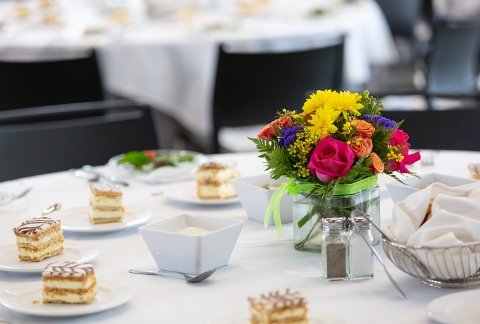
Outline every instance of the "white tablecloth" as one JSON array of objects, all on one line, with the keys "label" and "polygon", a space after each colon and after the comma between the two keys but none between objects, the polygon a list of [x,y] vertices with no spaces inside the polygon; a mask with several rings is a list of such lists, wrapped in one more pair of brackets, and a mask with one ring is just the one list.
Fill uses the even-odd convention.
[{"label": "white tablecloth", "polygon": [[[8,310],[0,305],[0,319],[15,323],[172,323],[180,324],[206,323],[225,314],[235,316],[248,313],[247,296],[255,296],[261,293],[288,287],[302,292],[309,301],[309,308],[313,314],[330,313],[340,318],[346,323],[429,323],[426,306],[435,298],[459,291],[454,289],[439,289],[430,287],[396,269],[394,265],[387,261],[387,267],[409,297],[404,300],[392,286],[379,263],[375,261],[375,279],[359,281],[326,282],[320,276],[321,262],[320,254],[295,251],[290,241],[277,241],[274,229],[264,230],[263,224],[246,220],[228,266],[220,269],[208,280],[198,284],[186,284],[183,280],[167,277],[155,277],[128,274],[128,268],[154,268],[154,262],[136,228],[109,234],[66,234],[66,240],[86,243],[98,247],[101,251],[94,263],[99,282],[103,279],[114,280],[128,285],[132,293],[132,298],[128,303],[115,309],[92,315],[70,318],[47,318],[26,316]],[[17,180],[12,183],[0,183],[0,190],[8,185],[32,186],[33,190],[25,200],[0,208],[0,245],[14,244],[15,239],[11,229],[25,219],[39,215],[41,210],[52,202],[61,202],[64,210],[88,204],[89,191],[85,181],[75,177],[70,171]],[[125,205],[136,205],[152,211],[152,221],[184,213],[246,219],[246,214],[239,204],[228,206],[200,206],[176,203],[160,196],[150,195],[160,191],[168,185],[147,185],[130,179],[131,186],[124,191]],[[468,177],[466,164],[480,160],[480,153],[456,152],[440,152],[435,155],[435,166],[414,167],[417,173],[436,171]],[[264,167],[255,154],[210,156],[215,160],[236,161],[239,169],[245,176],[261,173]],[[0,292],[16,285],[40,280],[39,275],[24,275],[0,272]],[[383,225],[388,224],[391,218],[392,203],[382,185],[381,216]],[[291,237],[291,225],[286,225],[284,239]]]},{"label": "white tablecloth", "polygon": [[[211,102],[216,64],[217,45],[221,42],[236,41],[253,41],[261,39],[271,39],[276,49],[285,49],[285,43],[276,44],[275,40],[287,37],[294,38],[306,37],[317,38],[334,33],[343,33],[347,34],[345,50],[345,80],[347,84],[358,85],[368,82],[370,75],[370,65],[391,63],[397,59],[397,53],[389,30],[380,8],[371,0],[361,0],[327,8],[324,14],[306,19],[305,12],[294,6],[282,6],[269,15],[242,17],[235,12],[215,11],[198,13],[187,21],[175,20],[143,21],[125,28],[101,25],[97,16],[79,3],[68,17],[73,23],[62,28],[30,26],[18,27],[16,32],[0,32],[0,58],[37,58],[54,49],[73,49],[92,46],[100,49],[102,65],[105,75],[105,82],[108,89],[121,95],[142,98],[156,108],[175,118],[195,135],[205,138],[211,133]],[[83,37],[83,29],[96,27],[105,33]]]}]

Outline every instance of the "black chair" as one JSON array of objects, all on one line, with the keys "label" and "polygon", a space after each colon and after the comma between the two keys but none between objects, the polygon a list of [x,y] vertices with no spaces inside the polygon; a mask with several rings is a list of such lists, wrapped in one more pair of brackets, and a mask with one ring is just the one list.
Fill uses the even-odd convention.
[{"label": "black chair", "polygon": [[402,36],[408,38],[413,38],[415,25],[422,19],[424,4],[424,0],[376,0],[376,1],[382,10],[384,14],[390,29],[394,36]]},{"label": "black chair", "polygon": [[301,108],[306,96],[312,91],[318,89],[340,89],[342,85],[344,37],[340,36],[325,40],[324,45],[320,45],[314,48],[284,52],[249,52],[229,51],[226,43],[219,46],[218,59],[213,100],[213,132],[212,141],[214,153],[219,151],[218,133],[221,127],[233,127],[264,123],[272,120],[277,112],[284,108],[295,109]]},{"label": "black chair", "polygon": [[469,150],[480,151],[480,142],[476,139],[480,137],[480,129],[478,125],[480,118],[480,109],[454,109],[450,110],[429,110],[425,111],[413,110],[401,111],[385,110],[382,114],[386,117],[398,121],[405,120],[401,128],[410,135],[410,139],[411,147],[417,149],[433,149],[456,150]]},{"label": "black chair", "polygon": [[105,164],[112,156],[132,150],[154,149],[158,147],[156,135],[149,106],[128,101],[104,101],[98,102],[61,105],[0,111],[0,151],[3,152],[0,161],[0,181],[80,167],[85,164],[96,165]]},{"label": "black chair", "polygon": [[478,71],[478,57],[480,49],[480,22],[448,22],[444,21],[435,23],[431,51],[427,57],[426,86],[426,92],[428,97],[443,96],[474,96],[478,95],[477,79]]},{"label": "black chair", "polygon": [[91,50],[78,57],[44,61],[0,61],[0,110],[23,108],[72,103],[97,101],[104,100],[105,96],[99,68],[95,51]]}]

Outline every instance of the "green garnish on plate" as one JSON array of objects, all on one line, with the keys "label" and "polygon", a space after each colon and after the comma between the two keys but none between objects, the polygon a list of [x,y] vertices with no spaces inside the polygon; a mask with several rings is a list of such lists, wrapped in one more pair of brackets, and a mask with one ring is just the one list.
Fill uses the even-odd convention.
[{"label": "green garnish on plate", "polygon": [[164,153],[152,151],[131,151],[126,153],[118,160],[118,164],[128,164],[132,165],[135,169],[144,171],[158,168],[166,166],[170,166],[174,167],[183,162],[194,162],[196,157],[192,154],[184,153],[179,154],[175,152],[168,153]]}]

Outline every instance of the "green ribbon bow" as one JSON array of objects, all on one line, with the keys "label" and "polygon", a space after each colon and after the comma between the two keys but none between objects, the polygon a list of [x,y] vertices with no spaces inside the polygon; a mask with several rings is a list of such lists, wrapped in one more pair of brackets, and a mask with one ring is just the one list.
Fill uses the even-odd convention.
[{"label": "green ribbon bow", "polygon": [[[319,185],[310,183],[299,183],[290,178],[280,186],[272,195],[264,215],[264,225],[265,229],[268,227],[272,213],[275,226],[277,231],[277,235],[281,237],[283,233],[280,211],[281,200],[285,194],[294,195],[307,192],[314,192],[319,190]],[[377,174],[350,184],[334,184],[332,192],[328,193],[330,195],[341,196],[354,194],[373,187],[377,184],[378,177]]]}]

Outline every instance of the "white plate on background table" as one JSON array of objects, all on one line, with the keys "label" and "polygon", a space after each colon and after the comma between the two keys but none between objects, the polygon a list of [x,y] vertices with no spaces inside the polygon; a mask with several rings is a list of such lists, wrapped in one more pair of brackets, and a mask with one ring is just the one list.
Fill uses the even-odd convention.
[{"label": "white plate on background table", "polygon": [[206,157],[202,154],[194,151],[178,150],[149,150],[157,156],[161,156],[175,159],[184,156],[188,156],[194,159],[191,161],[180,162],[174,166],[163,166],[151,169],[152,166],[147,165],[145,170],[138,170],[129,164],[120,164],[119,161],[124,157],[124,153],[113,157],[108,161],[108,166],[112,167],[127,175],[134,176],[135,178],[144,182],[153,184],[160,183],[165,183],[190,179],[193,178],[194,174],[198,165],[206,161]]},{"label": "white plate on background table", "polygon": [[480,289],[476,289],[447,295],[436,299],[429,303],[427,307],[429,317],[437,322],[447,324],[467,324],[480,323]]},{"label": "white plate on background table", "polygon": [[47,264],[54,262],[62,261],[91,262],[99,253],[99,248],[81,243],[69,242],[67,239],[64,243],[64,250],[62,254],[45,259],[39,262],[22,261],[18,259],[17,248],[15,244],[0,246],[0,271],[20,273],[41,273]]},{"label": "white plate on background table", "polygon": [[238,197],[223,199],[201,199],[197,196],[196,189],[196,181],[191,182],[186,182],[170,186],[164,189],[164,193],[165,197],[177,202],[201,205],[226,205],[240,202]]},{"label": "white plate on background table", "polygon": [[131,297],[131,293],[128,287],[117,282],[106,280],[97,280],[97,291],[95,299],[89,304],[42,304],[42,282],[31,282],[12,287],[3,292],[0,296],[0,303],[7,308],[20,313],[39,316],[58,317],[65,317],[92,314],[108,310],[119,306],[127,302]]},{"label": "white plate on background table", "polygon": [[[242,312],[241,311],[237,312],[228,313],[216,316],[209,321],[208,324],[241,324],[250,323],[250,313],[246,310]],[[313,311],[309,309],[308,316],[310,324],[343,324],[344,322],[341,318],[334,314],[328,312],[320,311]]]},{"label": "white plate on background table", "polygon": [[91,224],[89,218],[89,206],[66,209],[63,209],[50,215],[50,217],[60,220],[62,225],[62,231],[67,232],[94,233],[103,233],[119,231],[134,227],[137,227],[146,223],[151,217],[151,212],[140,208],[126,205],[125,208],[125,217],[123,222],[116,222],[100,224]]}]

